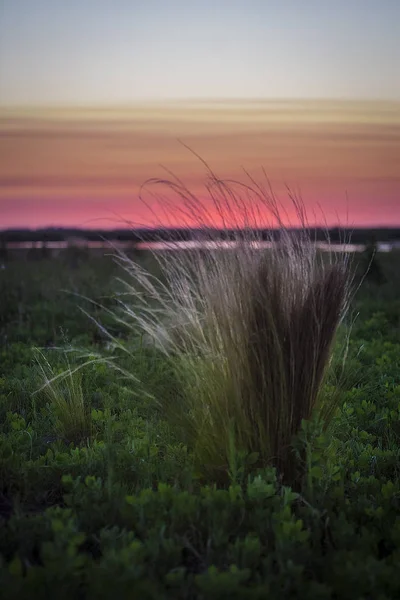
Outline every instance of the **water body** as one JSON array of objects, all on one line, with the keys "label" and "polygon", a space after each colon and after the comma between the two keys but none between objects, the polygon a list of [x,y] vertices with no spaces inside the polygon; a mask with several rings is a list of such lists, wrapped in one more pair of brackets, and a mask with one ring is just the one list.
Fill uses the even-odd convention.
[{"label": "water body", "polygon": [[[115,241],[111,242],[103,241],[85,241],[83,240],[72,244],[68,241],[38,242],[11,242],[6,245],[7,249],[14,250],[23,250],[40,249],[44,247],[50,250],[61,250],[73,247],[92,249],[118,249],[123,250],[132,249],[158,251],[178,251],[199,249],[210,250],[222,250],[233,249],[238,245],[238,241],[225,241],[221,240],[209,241],[200,240],[186,241],[176,241],[170,242],[162,241],[142,242],[136,243]],[[356,253],[365,251],[366,246],[362,244],[330,244],[327,242],[315,242],[316,247],[323,251],[346,252]],[[396,249],[400,249],[400,242],[394,242],[390,243],[384,242],[377,242],[377,252],[389,252]],[[255,241],[248,244],[257,249],[268,249],[273,247],[273,243],[268,241]]]}]

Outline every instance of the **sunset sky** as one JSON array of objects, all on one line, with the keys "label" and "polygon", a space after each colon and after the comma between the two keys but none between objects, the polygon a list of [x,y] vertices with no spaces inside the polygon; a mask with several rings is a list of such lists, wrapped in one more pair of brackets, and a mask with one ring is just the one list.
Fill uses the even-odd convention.
[{"label": "sunset sky", "polygon": [[140,185],[149,177],[165,176],[160,163],[181,177],[203,200],[204,167],[177,139],[192,147],[220,176],[243,179],[242,166],[261,179],[263,166],[277,193],[283,196],[284,184],[300,189],[308,211],[322,213],[329,224],[348,221],[353,225],[400,225],[400,0],[284,0],[140,0],[0,0],[0,228],[69,225],[88,227],[123,227],[123,219],[142,224],[154,224],[137,196]]}]

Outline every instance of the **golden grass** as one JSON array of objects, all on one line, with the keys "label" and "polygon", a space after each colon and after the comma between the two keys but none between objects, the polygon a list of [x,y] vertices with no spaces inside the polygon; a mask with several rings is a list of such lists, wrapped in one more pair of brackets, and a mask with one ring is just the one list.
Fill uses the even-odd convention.
[{"label": "golden grass", "polygon": [[[218,477],[218,473],[227,473],[232,459],[232,443],[238,452],[257,455],[259,465],[274,464],[289,481],[295,475],[291,442],[303,419],[309,419],[317,408],[327,425],[336,409],[337,394],[324,395],[324,382],[330,363],[337,330],[347,310],[352,281],[348,254],[329,254],[326,261],[313,245],[302,201],[290,194],[290,199],[301,225],[301,232],[293,233],[280,216],[285,212],[268,186],[263,187],[250,178],[250,183],[223,182],[209,169],[207,187],[213,210],[226,229],[234,229],[235,246],[230,249],[178,251],[155,254],[163,277],[156,278],[138,263],[119,253],[118,259],[128,275],[125,281],[126,291],[132,301],[121,303],[125,319],[136,333],[145,334],[170,358],[180,386],[174,401],[160,401],[165,415],[177,425],[184,440],[193,450],[197,467],[203,473]],[[213,239],[208,226],[211,206],[195,197],[179,179],[153,180],[148,184],[166,185],[177,194],[178,208],[162,196],[163,211],[178,210],[183,218],[203,229],[203,239]],[[279,229],[279,241],[274,240],[271,248],[263,251],[255,247],[261,236],[255,230],[261,214],[264,218],[268,212]]]}]

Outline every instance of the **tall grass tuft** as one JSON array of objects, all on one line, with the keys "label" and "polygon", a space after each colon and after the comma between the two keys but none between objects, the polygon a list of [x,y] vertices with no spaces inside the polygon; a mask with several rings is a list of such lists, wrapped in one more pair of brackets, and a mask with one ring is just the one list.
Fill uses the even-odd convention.
[{"label": "tall grass tuft", "polygon": [[[203,245],[198,249],[159,253],[154,255],[160,266],[161,277],[155,277],[140,264],[120,253],[117,259],[126,272],[121,319],[139,334],[158,346],[170,359],[179,384],[173,401],[159,401],[164,414],[179,427],[184,441],[192,448],[197,466],[201,473],[215,476],[229,472],[233,446],[238,452],[256,455],[259,465],[274,464],[288,480],[295,477],[291,442],[303,419],[309,419],[316,408],[328,426],[336,408],[337,398],[335,394],[324,395],[324,385],[338,328],[347,310],[352,281],[348,253],[322,255],[313,244],[302,201],[290,194],[291,205],[301,226],[300,234],[291,230],[290,223],[284,221],[285,211],[268,186],[262,186],[250,178],[248,184],[220,180],[208,169],[207,191],[212,201],[200,200],[191,193],[180,180],[151,180],[149,184],[166,185],[179,201],[176,205],[170,197],[160,197],[164,211],[172,214],[176,210],[187,225],[201,229]],[[259,249],[262,236],[259,227],[267,215],[278,230],[269,234],[270,248]],[[229,249],[222,249],[209,226],[217,218],[225,234],[233,243]]]},{"label": "tall grass tuft", "polygon": [[55,373],[53,367],[41,351],[36,349],[36,360],[42,384],[35,394],[40,393],[47,400],[49,409],[53,418],[55,432],[68,443],[72,442],[76,444],[87,441],[91,438],[92,427],[91,414],[91,407],[84,393],[82,385],[82,374],[79,368],[71,368],[68,362],[65,370]]}]

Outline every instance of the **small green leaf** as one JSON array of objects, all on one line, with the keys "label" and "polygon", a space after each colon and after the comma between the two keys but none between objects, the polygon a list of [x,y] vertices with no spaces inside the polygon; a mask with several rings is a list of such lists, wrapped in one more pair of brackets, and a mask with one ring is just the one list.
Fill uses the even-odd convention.
[{"label": "small green leaf", "polygon": [[316,479],[321,479],[323,476],[323,472],[320,466],[315,466],[311,468],[310,473],[311,476]]},{"label": "small green leaf", "polygon": [[15,557],[11,562],[9,565],[8,569],[10,574],[14,576],[22,576],[22,565],[21,561],[19,557]]}]

